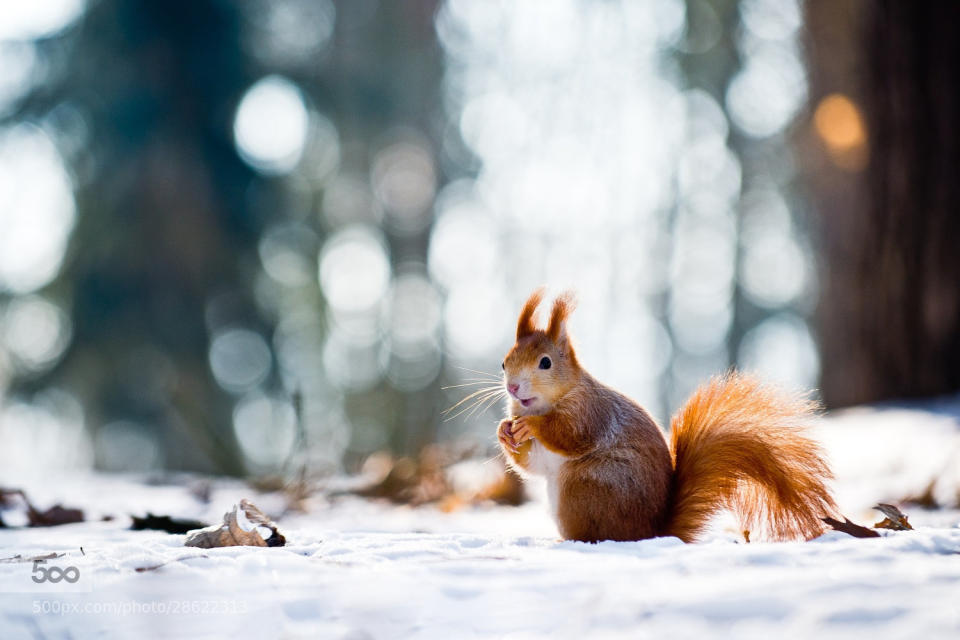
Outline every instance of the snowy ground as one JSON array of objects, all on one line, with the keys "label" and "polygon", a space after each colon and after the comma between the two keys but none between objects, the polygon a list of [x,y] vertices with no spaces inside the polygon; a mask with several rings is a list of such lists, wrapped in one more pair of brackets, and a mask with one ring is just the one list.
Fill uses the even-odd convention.
[{"label": "snowy ground", "polygon": [[[75,583],[31,583],[31,563],[0,562],[0,638],[65,638],[228,637],[239,634],[252,638],[688,638],[745,638],[960,637],[960,511],[906,509],[917,529],[865,541],[834,532],[810,543],[742,544],[721,528],[704,544],[684,545],[675,539],[593,545],[558,541],[544,506],[537,501],[519,508],[468,508],[447,515],[431,508],[394,507],[351,498],[315,504],[309,515],[284,516],[278,523],[289,541],[284,548],[233,548],[205,550],[182,547],[184,536],[129,530],[122,514],[152,512],[217,521],[240,497],[251,497],[266,513],[280,510],[279,496],[254,494],[238,482],[217,483],[208,504],[198,501],[183,483],[147,487],[132,478],[89,476],[24,483],[0,474],[0,485],[20,484],[41,507],[56,501],[87,508],[89,516],[114,513],[119,519],[42,529],[0,529],[0,558],[66,553],[45,566],[76,566],[81,578]],[[821,431],[838,473],[837,494],[848,516],[868,526],[881,518],[869,509],[872,503],[921,493],[936,478],[933,494],[944,503],[956,505],[960,457],[960,430],[953,416],[897,410],[855,412],[836,417]]]}]

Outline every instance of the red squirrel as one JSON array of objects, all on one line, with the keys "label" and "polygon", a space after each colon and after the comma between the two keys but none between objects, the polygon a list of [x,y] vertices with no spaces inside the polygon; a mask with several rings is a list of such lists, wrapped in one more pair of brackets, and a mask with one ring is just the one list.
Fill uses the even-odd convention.
[{"label": "red squirrel", "polygon": [[729,508],[738,518],[747,537],[751,531],[775,540],[812,538],[825,531],[821,518],[837,511],[826,482],[833,478],[817,444],[803,430],[814,408],[807,400],[788,396],[745,375],[730,373],[702,385],[671,420],[670,444],[652,417],[634,401],[598,381],[580,366],[567,330],[567,320],[575,305],[570,292],[555,299],[546,328],[536,328],[535,316],[544,294],[541,288],[528,298],[518,319],[516,342],[503,361],[503,377],[508,397],[508,418],[499,423],[498,439],[510,465],[522,475],[545,475],[555,519],[563,539],[593,542],[604,540],[635,540],[659,536],[675,536],[686,542],[695,542],[718,511]]}]

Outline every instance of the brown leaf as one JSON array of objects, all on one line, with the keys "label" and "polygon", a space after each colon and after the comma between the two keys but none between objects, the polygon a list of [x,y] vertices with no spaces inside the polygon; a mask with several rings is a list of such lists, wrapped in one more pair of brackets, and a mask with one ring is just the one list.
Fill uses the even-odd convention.
[{"label": "brown leaf", "polygon": [[363,497],[387,499],[395,503],[417,506],[432,503],[451,504],[451,497],[456,494],[445,472],[454,464],[467,459],[474,453],[472,449],[451,442],[451,444],[432,444],[424,447],[416,458],[404,457],[394,459],[385,453],[373,454],[363,466],[380,469],[379,480],[367,486],[349,492]]},{"label": "brown leaf", "polygon": [[527,498],[523,482],[519,475],[506,468],[498,480],[483,488],[473,500],[483,502],[489,500],[501,505],[518,506],[524,503]]},{"label": "brown leaf", "polygon": [[81,522],[85,521],[83,510],[72,508],[66,508],[60,505],[55,505],[42,512],[36,510],[31,506],[28,510],[28,518],[29,526],[34,527],[45,527]]},{"label": "brown leaf", "polygon": [[882,503],[874,507],[886,516],[882,521],[874,525],[875,528],[883,528],[901,531],[910,530],[914,528],[909,524],[907,516],[900,511],[900,509],[893,505]]},{"label": "brown leaf", "polygon": [[418,487],[422,481],[420,469],[418,463],[412,458],[403,457],[392,461],[385,462],[390,466],[381,480],[369,486],[360,488],[353,492],[360,496],[370,498],[384,498],[397,503],[411,503],[415,500]]},{"label": "brown leaf", "polygon": [[865,538],[880,537],[880,534],[873,530],[851,522],[848,518],[844,517],[844,523],[830,517],[825,517],[820,519],[834,529],[848,534],[854,537],[861,538]]},{"label": "brown leaf", "polygon": [[10,507],[12,503],[11,498],[15,496],[20,496],[23,500],[23,492],[18,489],[9,489],[0,487],[0,508]]},{"label": "brown leaf", "polygon": [[[244,498],[240,504],[224,515],[223,524],[193,531],[187,534],[185,546],[208,548],[232,546],[253,546],[266,547],[283,546],[286,542],[285,537],[280,533],[275,524],[254,505]],[[253,527],[249,530],[243,529],[238,519],[240,510]],[[257,529],[264,528],[270,530],[270,534],[265,540]]]},{"label": "brown leaf", "polygon": [[926,486],[924,490],[920,494],[908,496],[902,500],[902,502],[916,505],[922,508],[931,510],[940,508],[941,506],[934,496],[934,489],[937,482],[937,478],[933,478]]},{"label": "brown leaf", "polygon": [[14,497],[18,498],[27,517],[28,527],[46,527],[81,522],[85,520],[83,510],[64,507],[58,504],[43,511],[37,509],[22,490],[0,488],[0,506],[10,508],[15,507]]}]

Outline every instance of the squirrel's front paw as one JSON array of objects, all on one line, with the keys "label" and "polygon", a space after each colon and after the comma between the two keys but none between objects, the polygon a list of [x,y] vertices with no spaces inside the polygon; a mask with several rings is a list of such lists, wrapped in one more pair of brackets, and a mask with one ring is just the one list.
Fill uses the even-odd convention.
[{"label": "squirrel's front paw", "polygon": [[535,437],[531,427],[532,422],[526,415],[513,419],[511,433],[513,441],[518,445]]},{"label": "squirrel's front paw", "polygon": [[515,441],[512,434],[513,425],[513,421],[508,419],[504,419],[499,424],[497,433],[499,442],[507,448],[515,452],[518,452],[518,442]]}]

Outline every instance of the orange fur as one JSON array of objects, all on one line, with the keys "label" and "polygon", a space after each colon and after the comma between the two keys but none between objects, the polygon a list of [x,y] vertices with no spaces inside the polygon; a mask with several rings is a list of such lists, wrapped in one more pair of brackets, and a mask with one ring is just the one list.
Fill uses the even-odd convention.
[{"label": "orange fur", "polygon": [[510,432],[512,428],[513,420],[502,420],[498,427],[498,438],[508,461],[509,465],[522,473],[529,470],[529,454],[533,442],[529,440],[516,446],[515,451],[510,440]]},{"label": "orange fur", "polygon": [[541,287],[533,292],[529,297],[521,311],[518,320],[516,336],[518,340],[525,336],[534,332],[536,328],[534,320],[536,311],[545,293],[545,288]]},{"label": "orange fur", "polygon": [[546,333],[550,340],[556,343],[560,343],[566,336],[566,321],[575,308],[576,304],[574,295],[570,292],[565,292],[556,298],[553,305]]},{"label": "orange fur", "polygon": [[739,517],[742,530],[758,531],[778,540],[815,537],[824,531],[820,518],[835,512],[836,508],[825,482],[833,477],[817,444],[803,432],[815,407],[803,398],[791,397],[746,376],[732,373],[712,380],[698,389],[671,422],[672,453],[675,461],[673,512],[666,531],[686,541],[695,540],[722,507],[731,510]]},{"label": "orange fur", "polygon": [[[631,540],[670,534],[687,541],[696,540],[716,512],[727,507],[739,516],[744,529],[782,539],[815,536],[824,530],[819,517],[833,513],[836,509],[825,483],[832,476],[815,443],[803,433],[803,423],[813,409],[809,403],[776,392],[748,377],[733,373],[713,380],[700,388],[672,421],[671,447],[650,415],[632,400],[597,381],[580,367],[564,325],[574,305],[572,295],[564,294],[554,302],[546,331],[535,328],[533,319],[544,294],[539,289],[526,301],[518,323],[518,340],[503,362],[505,383],[515,389],[509,398],[509,418],[501,423],[497,433],[509,463],[523,475],[541,474],[547,477],[561,534],[569,540]],[[546,357],[551,366],[540,367]]]}]

